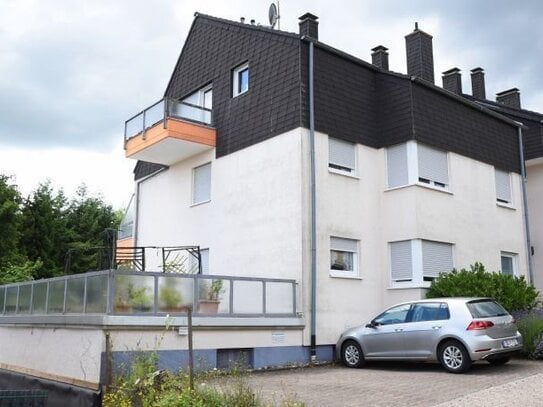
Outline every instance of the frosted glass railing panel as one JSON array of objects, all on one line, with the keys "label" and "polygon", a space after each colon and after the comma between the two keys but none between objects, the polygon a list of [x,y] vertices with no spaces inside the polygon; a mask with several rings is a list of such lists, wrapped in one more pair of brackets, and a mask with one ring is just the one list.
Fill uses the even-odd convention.
[{"label": "frosted glass railing panel", "polygon": [[107,275],[106,275],[99,276],[89,276],[87,279],[87,294],[86,313],[105,313],[107,310],[108,277]]},{"label": "frosted glass railing panel", "polygon": [[113,306],[114,312],[125,313],[148,313],[153,312],[154,298],[154,277],[149,277],[138,275],[115,275],[115,285],[114,302]]},{"label": "frosted glass railing panel", "polygon": [[192,279],[172,277],[159,277],[158,282],[158,311],[168,313],[186,312],[193,304],[194,290],[194,284]]},{"label": "frosted glass railing panel", "polygon": [[125,129],[126,137],[129,138],[138,134],[142,132],[144,128],[143,125],[143,113],[142,113],[137,116],[127,121],[125,125]]},{"label": "frosted glass railing panel", "polygon": [[233,281],[233,292],[234,296],[233,301],[233,312],[243,314],[263,314],[263,285],[261,281]]},{"label": "frosted glass railing panel", "polygon": [[211,123],[211,111],[194,105],[187,104],[180,102],[174,102],[170,110],[171,116],[195,121],[202,123],[209,124]]},{"label": "frosted glass railing panel", "polygon": [[83,277],[81,278],[74,278],[67,280],[66,295],[66,313],[84,313],[84,304],[85,282],[85,278]]},{"label": "frosted glass railing panel", "polygon": [[32,313],[37,314],[44,314],[46,311],[47,286],[47,282],[40,283],[35,283],[33,288],[32,309]]},{"label": "frosted glass railing panel", "polygon": [[53,281],[49,282],[48,299],[48,306],[47,313],[62,313],[64,310],[64,298],[65,284],[66,280],[61,280],[59,281]]},{"label": "frosted glass railing panel", "polygon": [[266,282],[266,313],[274,313],[278,314],[287,313],[292,313],[294,308],[293,297],[293,288],[292,284],[277,282]]},{"label": "frosted glass railing panel", "polygon": [[230,283],[228,280],[208,278],[201,278],[197,280],[198,282],[198,297],[197,312],[204,314],[229,313]]},{"label": "frosted glass railing panel", "polygon": [[150,127],[164,119],[164,101],[162,100],[161,102],[154,105],[149,108],[145,111],[145,129]]},{"label": "frosted glass railing panel", "polygon": [[19,289],[18,308],[18,313],[29,313],[30,311],[31,299],[32,289],[32,285],[28,284],[24,285],[21,285]]},{"label": "frosted glass railing panel", "polygon": [[19,287],[16,286],[12,287],[8,287],[6,291],[6,295],[5,312],[8,313],[14,313],[16,312],[17,302],[18,288]]}]

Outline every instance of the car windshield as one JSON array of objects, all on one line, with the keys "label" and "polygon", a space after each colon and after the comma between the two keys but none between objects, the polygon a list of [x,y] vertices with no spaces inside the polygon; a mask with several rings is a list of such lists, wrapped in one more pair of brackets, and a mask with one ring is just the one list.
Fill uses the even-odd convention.
[{"label": "car windshield", "polygon": [[508,315],[508,313],[501,305],[496,302],[492,300],[477,300],[466,303],[471,315],[475,318],[485,318]]}]

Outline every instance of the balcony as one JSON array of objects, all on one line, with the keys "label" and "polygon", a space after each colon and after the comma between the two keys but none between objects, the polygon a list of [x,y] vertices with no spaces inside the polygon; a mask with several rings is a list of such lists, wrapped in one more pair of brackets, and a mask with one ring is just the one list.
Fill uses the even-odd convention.
[{"label": "balcony", "polygon": [[175,101],[168,98],[164,98],[136,115],[125,122],[124,141],[126,156],[128,158],[166,165],[170,165],[215,147],[216,143],[216,130],[210,126],[212,119],[212,110],[183,101]]}]

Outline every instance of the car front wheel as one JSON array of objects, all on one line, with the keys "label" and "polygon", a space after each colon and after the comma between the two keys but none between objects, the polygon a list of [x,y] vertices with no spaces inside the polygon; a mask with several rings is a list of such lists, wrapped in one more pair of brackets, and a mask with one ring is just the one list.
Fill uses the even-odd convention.
[{"label": "car front wheel", "polygon": [[363,366],[365,362],[362,350],[359,344],[356,341],[350,340],[344,343],[342,347],[341,357],[342,361],[347,367],[352,368],[358,368]]},{"label": "car front wheel", "polygon": [[439,349],[439,359],[442,366],[448,371],[452,373],[462,373],[467,371],[471,366],[472,362],[466,348],[459,342],[455,340],[448,340],[441,345]]}]

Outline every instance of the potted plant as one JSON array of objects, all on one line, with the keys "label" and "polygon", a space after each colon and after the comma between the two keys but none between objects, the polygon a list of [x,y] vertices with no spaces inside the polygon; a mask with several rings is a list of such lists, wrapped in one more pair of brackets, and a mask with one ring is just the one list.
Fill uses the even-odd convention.
[{"label": "potted plant", "polygon": [[152,306],[152,298],[146,293],[149,288],[145,286],[138,288],[134,288],[134,284],[130,284],[128,288],[129,303],[134,311],[139,312],[147,312],[151,310]]},{"label": "potted plant", "polygon": [[187,271],[186,264],[186,259],[180,256],[181,255],[176,255],[172,260],[166,261],[163,265],[158,267],[163,268],[163,272],[168,273],[178,273],[185,274]]},{"label": "potted plant", "polygon": [[206,280],[199,280],[200,287],[199,310],[200,313],[217,313],[220,301],[219,296],[223,290],[223,280],[215,279],[210,281]]},{"label": "potted plant", "polygon": [[183,304],[183,296],[178,288],[177,283],[173,278],[165,278],[164,282],[160,285],[159,292],[159,301],[160,311],[165,312],[179,312],[186,311],[186,305]]}]

